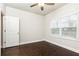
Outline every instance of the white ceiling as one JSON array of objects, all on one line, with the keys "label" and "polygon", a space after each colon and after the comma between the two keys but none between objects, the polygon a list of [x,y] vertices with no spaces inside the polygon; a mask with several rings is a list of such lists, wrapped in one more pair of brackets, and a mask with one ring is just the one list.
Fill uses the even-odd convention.
[{"label": "white ceiling", "polygon": [[38,5],[34,7],[30,8],[32,7],[29,6],[35,3],[6,3],[7,6],[9,6],[23,10],[31,12],[42,15],[45,15],[51,12],[64,5],[66,4],[64,3],[55,3],[55,5],[44,5],[44,11],[41,11],[39,6]]}]

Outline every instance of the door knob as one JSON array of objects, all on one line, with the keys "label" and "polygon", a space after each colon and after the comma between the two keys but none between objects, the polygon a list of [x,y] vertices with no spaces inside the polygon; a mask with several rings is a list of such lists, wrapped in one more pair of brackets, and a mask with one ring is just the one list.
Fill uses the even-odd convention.
[{"label": "door knob", "polygon": [[6,30],[3,31],[6,32]]},{"label": "door knob", "polygon": [[5,41],[4,43],[6,43]]}]

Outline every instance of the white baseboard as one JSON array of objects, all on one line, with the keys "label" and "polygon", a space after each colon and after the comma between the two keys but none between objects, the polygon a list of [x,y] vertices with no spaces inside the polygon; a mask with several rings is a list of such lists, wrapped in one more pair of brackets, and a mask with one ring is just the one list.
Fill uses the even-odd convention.
[{"label": "white baseboard", "polygon": [[69,47],[65,45],[62,45],[58,43],[52,41],[46,40],[44,40],[50,43],[54,44],[67,49],[77,53],[79,53],[79,50],[75,49],[76,48]]},{"label": "white baseboard", "polygon": [[27,44],[35,42],[43,41],[45,40],[37,40],[33,41],[21,42],[20,45]]},{"label": "white baseboard", "polygon": [[[29,43],[33,43],[33,42],[40,42],[40,41],[45,41],[43,39],[40,39],[40,40],[35,40],[35,41],[27,41],[27,42],[21,42],[21,43],[19,43],[19,45],[23,45],[23,44],[29,44]],[[8,48],[3,46],[3,48]],[[17,44],[16,46],[18,46]],[[2,47],[1,48],[2,48]]]},{"label": "white baseboard", "polygon": [[[29,41],[25,42],[27,41],[23,42],[21,42],[17,45],[15,46],[24,45],[22,44],[27,44],[35,42],[46,41],[43,39],[39,39],[41,40]],[[0,48],[9,48],[6,46],[7,47],[4,46]],[[13,47],[13,46],[12,45],[12,47]]]}]

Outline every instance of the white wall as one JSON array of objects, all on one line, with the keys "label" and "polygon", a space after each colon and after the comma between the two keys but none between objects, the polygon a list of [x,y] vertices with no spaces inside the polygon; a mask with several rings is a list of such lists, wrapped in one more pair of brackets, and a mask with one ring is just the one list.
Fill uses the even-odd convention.
[{"label": "white wall", "polygon": [[14,16],[19,17],[20,21],[20,40],[21,44],[29,43],[37,41],[41,41],[43,39],[44,35],[43,31],[45,30],[43,30],[44,26],[42,25],[44,25],[43,21],[44,23],[44,17],[43,16],[32,13],[24,11],[10,7],[6,7],[6,15],[9,16]]},{"label": "white wall", "polygon": [[[79,13],[79,4],[74,4],[76,3],[72,4],[69,4],[65,5],[62,7],[49,14],[45,16],[46,21],[45,24],[46,25],[45,28],[46,29],[45,32],[46,32],[45,35],[46,33],[45,37],[46,35],[45,40],[46,40],[52,43],[54,43],[63,47],[67,48],[76,52],[79,52],[79,40],[78,42],[79,39],[74,40],[66,39],[58,37],[53,36],[53,34],[51,34],[49,26],[52,19],[53,21],[56,17],[57,18],[69,15],[75,13]],[[60,18],[59,20],[61,20]],[[78,16],[79,16],[79,15],[78,14]]]}]

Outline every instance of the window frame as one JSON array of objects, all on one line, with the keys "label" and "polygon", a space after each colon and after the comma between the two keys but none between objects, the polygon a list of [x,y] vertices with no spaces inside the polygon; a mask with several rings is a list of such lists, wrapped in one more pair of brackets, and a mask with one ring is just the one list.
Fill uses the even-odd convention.
[{"label": "window frame", "polygon": [[[61,39],[70,39],[70,40],[76,40],[76,39],[79,39],[79,20],[78,19],[79,19],[79,15],[78,12],[77,13],[74,13],[67,16],[59,17],[54,19],[58,19],[59,22],[59,19],[65,18],[64,17],[69,17],[70,16],[76,15],[77,16],[77,20],[76,19],[77,23],[76,23],[76,28],[77,30],[76,30],[76,38],[73,37],[68,37],[68,36],[59,35],[59,34],[53,34],[53,33],[51,33],[51,30],[50,30],[51,36],[55,37],[55,38],[61,38]],[[50,28],[50,29],[52,29]],[[79,41],[79,40],[78,41]]]}]

